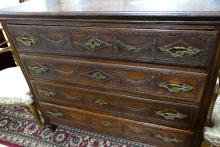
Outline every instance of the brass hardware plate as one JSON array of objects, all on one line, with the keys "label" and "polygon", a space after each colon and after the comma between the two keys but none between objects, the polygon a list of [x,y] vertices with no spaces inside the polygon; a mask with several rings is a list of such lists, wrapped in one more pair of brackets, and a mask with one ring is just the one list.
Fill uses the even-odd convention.
[{"label": "brass hardware plate", "polygon": [[167,89],[168,91],[174,93],[178,93],[184,91],[182,92],[187,92],[193,89],[193,87],[189,85],[185,84],[179,85],[181,84],[175,84],[162,82],[160,84],[159,82],[159,87]]},{"label": "brass hardware plate", "polygon": [[179,113],[180,112],[172,112],[174,113],[170,112],[158,111],[154,112],[157,113],[155,114],[163,117],[168,120],[173,120],[177,118],[180,119],[186,118],[187,116],[187,115]]},{"label": "brass hardware plate", "polygon": [[103,121],[101,122],[100,123],[100,124],[106,127],[112,126],[112,123],[109,121]]},{"label": "brass hardware plate", "polygon": [[20,35],[22,36],[18,36],[16,39],[16,41],[17,41],[23,44],[24,45],[29,47],[36,43],[37,43],[38,39],[32,36],[31,37],[26,35]]},{"label": "brass hardware plate", "polygon": [[48,68],[46,67],[30,66],[28,67],[29,69],[30,70],[38,74],[41,74],[48,71]]}]

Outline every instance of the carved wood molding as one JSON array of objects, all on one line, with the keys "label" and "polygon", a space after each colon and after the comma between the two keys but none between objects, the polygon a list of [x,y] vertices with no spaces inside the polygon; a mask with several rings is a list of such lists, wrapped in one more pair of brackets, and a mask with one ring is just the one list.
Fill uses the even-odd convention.
[{"label": "carved wood molding", "polygon": [[[171,92],[168,90],[165,92],[161,93],[158,88],[164,88],[160,86],[161,81],[162,82],[172,83],[172,81],[164,81],[159,80],[159,77],[165,76],[170,77],[174,74],[178,77],[179,76],[189,79],[193,79],[195,80],[193,75],[187,74],[184,75],[180,73],[172,73],[166,72],[162,70],[160,71],[154,71],[149,69],[148,71],[144,70],[138,69],[133,70],[124,68],[119,70],[119,69],[112,66],[113,67],[107,67],[112,69],[110,73],[106,72],[104,68],[102,70],[102,67],[98,68],[97,67],[96,65],[75,64],[74,64],[70,62],[66,62],[63,60],[56,62],[54,59],[52,64],[49,66],[43,62],[36,62],[32,65],[41,65],[42,63],[42,67],[47,67],[47,75],[46,77],[53,73],[53,74],[58,75],[63,75],[67,77],[77,77],[82,78],[91,79],[97,82],[98,85],[93,85],[94,87],[102,85],[106,88],[109,88],[114,89],[120,87],[120,89],[124,90],[128,90],[129,89],[127,84],[129,84],[129,87],[133,85],[134,86],[141,86],[142,88],[138,91],[142,92],[146,92],[146,91],[150,94],[154,94],[169,96],[174,96],[180,93],[190,92],[197,96],[202,86],[203,81],[202,79],[198,79],[196,83],[196,85],[192,86],[193,85],[189,84],[192,90],[188,91],[189,90],[185,91],[180,90],[176,93]],[[141,80],[132,79],[131,77],[127,77],[122,74],[127,72],[128,71],[133,71],[142,73],[146,76]],[[67,71],[63,71],[62,69],[56,68],[56,65],[60,65],[61,64],[68,65],[72,67],[74,69]],[[117,84],[111,85],[105,83],[110,80],[114,80]],[[87,66],[89,70],[85,72],[80,71],[81,68],[87,68]],[[181,95],[181,97],[188,98],[192,99],[194,97],[190,96],[187,96]],[[182,82],[178,80],[182,86],[182,84],[187,84],[187,82]],[[41,75],[44,77],[44,74]]]}]

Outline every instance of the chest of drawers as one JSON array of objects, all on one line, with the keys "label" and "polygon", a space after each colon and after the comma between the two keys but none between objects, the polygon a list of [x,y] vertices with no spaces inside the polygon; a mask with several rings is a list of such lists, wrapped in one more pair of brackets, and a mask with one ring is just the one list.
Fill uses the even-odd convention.
[{"label": "chest of drawers", "polygon": [[[220,2],[202,1],[196,0],[197,7],[193,7],[190,3],[185,1],[178,3],[174,0],[170,0],[165,3],[176,7],[149,7],[156,4],[156,2],[140,0],[136,1],[130,0],[105,1],[99,0],[93,1],[83,0],[78,2],[71,0],[58,1],[54,0],[29,1],[21,5],[0,11],[0,17],[16,56],[32,91],[46,123],[59,124],[76,127],[123,138],[156,146],[194,147],[199,146],[202,139],[202,134],[208,110],[214,90],[215,82],[219,67],[219,56]],[[42,5],[37,8],[30,8],[37,3]]]}]

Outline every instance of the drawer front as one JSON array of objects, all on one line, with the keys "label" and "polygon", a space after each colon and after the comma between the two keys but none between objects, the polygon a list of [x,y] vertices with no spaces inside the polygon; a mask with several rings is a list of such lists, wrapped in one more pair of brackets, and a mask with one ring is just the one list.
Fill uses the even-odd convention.
[{"label": "drawer front", "polygon": [[147,99],[144,100],[140,98],[132,97],[128,97],[98,92],[93,91],[85,89],[78,88],[74,86],[74,88],[62,85],[56,85],[56,84],[31,81],[39,100],[50,103],[54,103],[60,105],[64,105],[70,107],[76,107],[81,108],[85,110],[107,114],[111,114],[120,117],[122,117],[139,121],[158,124],[173,127],[190,130],[193,126],[196,116],[197,111],[196,107],[184,105],[183,104],[171,103],[166,102]]},{"label": "drawer front", "polygon": [[119,60],[134,61],[149,63],[154,63],[178,65],[194,67],[207,67],[215,45],[216,39],[216,31],[176,30],[167,30],[145,29],[119,28],[91,27],[77,27],[45,26],[29,26],[9,25],[13,37],[18,50],[21,52],[23,51],[38,52],[53,54],[77,56],[84,57],[99,58]]},{"label": "drawer front", "polygon": [[98,132],[116,136],[145,143],[147,144],[159,146],[176,147],[184,146],[185,147],[189,147],[190,143],[191,132],[184,131],[160,126],[142,123],[138,123],[138,122],[111,116],[103,115],[86,111],[65,107],[59,106],[46,103],[40,103],[42,109],[45,114],[47,119],[52,123],[59,123],[65,125],[86,129]]},{"label": "drawer front", "polygon": [[86,59],[86,61],[80,60],[74,60],[54,58],[33,56],[29,56],[21,55],[23,61],[30,77],[31,78],[37,78],[77,84],[100,88],[103,88],[128,92],[129,93],[146,94],[158,96],[163,96],[167,98],[184,99],[190,101],[199,101],[202,94],[206,76],[205,74],[166,69],[158,68],[155,66],[143,64],[133,64],[127,65],[123,63],[110,61],[109,62],[101,63],[105,61],[96,62]]}]

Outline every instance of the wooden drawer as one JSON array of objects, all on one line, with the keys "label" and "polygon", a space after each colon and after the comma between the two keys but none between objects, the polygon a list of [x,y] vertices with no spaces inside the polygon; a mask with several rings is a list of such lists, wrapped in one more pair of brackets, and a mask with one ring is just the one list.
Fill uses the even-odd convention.
[{"label": "wooden drawer", "polygon": [[142,123],[125,119],[94,113],[66,107],[44,103],[40,103],[41,107],[49,122],[53,123],[57,123],[70,126],[77,127],[94,131],[94,130],[100,133],[103,133],[120,137],[145,143],[152,145],[167,147],[178,147],[182,146],[187,147],[189,146],[191,141],[190,136],[191,138],[191,132],[160,126],[144,123]]},{"label": "wooden drawer", "polygon": [[[161,68],[164,66],[157,66],[142,64],[129,64],[121,62],[106,61],[102,61],[96,62],[85,59],[87,61],[79,60],[74,60],[64,59],[45,57],[33,56],[29,56],[21,55],[21,57],[31,79],[43,79],[64,82],[72,83],[94,87],[101,88],[124,91],[128,93],[147,94],[153,96],[165,97],[168,99],[184,99],[188,101],[199,101],[203,90],[206,77],[206,74],[201,73],[187,72],[187,68],[172,68],[174,69]],[[179,70],[172,70],[177,69]]]},{"label": "wooden drawer", "polygon": [[120,60],[133,61],[149,63],[154,63],[178,65],[194,67],[207,67],[215,45],[216,39],[216,31],[186,30],[169,30],[147,29],[117,28],[93,27],[87,27],[41,26],[35,26],[27,25],[23,26],[17,25],[9,25],[13,37],[18,50],[21,52],[39,52],[43,53],[85,57]]},{"label": "wooden drawer", "polygon": [[139,98],[135,97],[131,97],[121,96],[113,94],[107,94],[102,92],[92,91],[87,89],[77,88],[76,86],[72,87],[67,86],[41,82],[32,81],[32,84],[35,90],[37,96],[40,101],[44,101],[49,103],[53,103],[70,107],[76,107],[84,109],[90,111],[108,114],[135,120],[145,122],[158,124],[173,127],[184,129],[190,129],[193,127],[196,116],[197,110],[196,106],[190,106],[181,104],[164,102],[165,101],[159,101]]}]

